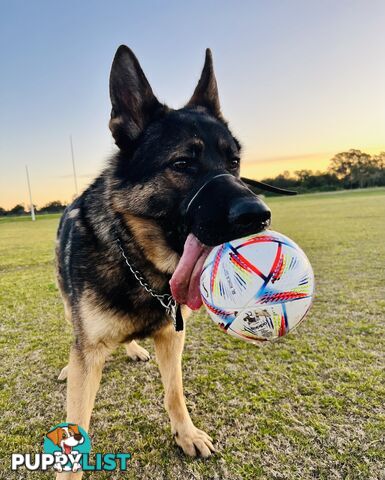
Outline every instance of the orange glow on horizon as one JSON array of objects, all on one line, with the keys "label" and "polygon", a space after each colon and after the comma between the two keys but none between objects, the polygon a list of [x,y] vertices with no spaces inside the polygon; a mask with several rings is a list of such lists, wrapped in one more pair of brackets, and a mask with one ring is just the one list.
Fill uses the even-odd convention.
[{"label": "orange glow on horizon", "polygon": [[242,163],[241,171],[242,175],[251,177],[259,180],[268,177],[274,177],[286,171],[292,174],[296,171],[304,169],[315,171],[326,171],[332,158],[338,153],[349,150],[353,148],[360,150],[371,155],[375,155],[385,151],[385,145],[366,148],[353,147],[341,149],[337,149],[333,152],[315,153],[292,155],[271,157],[263,159],[263,158],[257,160],[253,159],[257,155],[246,154]]},{"label": "orange glow on horizon", "polygon": [[[260,180],[270,177],[274,177],[287,171],[292,174],[297,170],[306,169],[316,171],[325,171],[329,165],[331,159],[336,153],[348,150],[350,148],[339,149],[334,153],[314,153],[271,157],[255,160],[256,155],[250,152],[246,152],[243,158],[241,170],[241,175]],[[71,175],[66,176],[66,178],[56,178],[52,181],[48,182],[44,179],[37,178],[32,170],[31,186],[34,204],[39,208],[52,201],[59,200],[64,203],[70,203],[74,197],[74,192],[73,179]],[[29,210],[29,203],[27,187],[25,179],[22,175],[16,181],[4,186],[1,191],[0,206],[6,209],[10,209],[17,204],[21,203]],[[96,170],[94,175],[86,175],[78,176],[79,191],[82,192],[98,174]],[[369,148],[362,147],[357,149],[372,155],[376,155],[385,150],[385,144],[381,147]]]}]

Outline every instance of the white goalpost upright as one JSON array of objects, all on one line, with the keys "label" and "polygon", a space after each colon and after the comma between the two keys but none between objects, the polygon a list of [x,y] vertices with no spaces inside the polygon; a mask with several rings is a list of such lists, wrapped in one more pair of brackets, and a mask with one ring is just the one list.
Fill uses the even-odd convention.
[{"label": "white goalpost upright", "polygon": [[32,221],[35,221],[36,218],[35,215],[34,205],[33,205],[31,189],[29,175],[28,167],[29,166],[25,165],[26,171],[27,182],[29,194],[30,206],[31,217]]}]

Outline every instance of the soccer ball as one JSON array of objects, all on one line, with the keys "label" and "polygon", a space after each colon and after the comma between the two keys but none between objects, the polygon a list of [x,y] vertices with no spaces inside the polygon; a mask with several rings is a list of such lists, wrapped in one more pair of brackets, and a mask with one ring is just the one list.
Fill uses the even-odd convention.
[{"label": "soccer ball", "polygon": [[311,306],[314,293],[314,275],[310,262],[299,246],[286,236],[274,231],[267,230],[246,237],[228,242],[214,248],[206,259],[200,278],[200,290],[203,302],[210,316],[221,329],[231,335],[256,344],[268,340],[273,341],[285,335],[296,327],[305,317]]}]

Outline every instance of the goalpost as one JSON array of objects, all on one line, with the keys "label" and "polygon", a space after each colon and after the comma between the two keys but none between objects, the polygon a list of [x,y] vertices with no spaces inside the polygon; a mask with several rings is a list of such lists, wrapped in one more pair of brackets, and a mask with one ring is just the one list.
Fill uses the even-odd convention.
[{"label": "goalpost", "polygon": [[31,217],[32,221],[35,221],[36,217],[35,216],[35,212],[33,203],[32,199],[32,195],[31,191],[29,175],[28,167],[29,166],[25,165],[26,171],[27,183],[29,192],[30,206]]}]

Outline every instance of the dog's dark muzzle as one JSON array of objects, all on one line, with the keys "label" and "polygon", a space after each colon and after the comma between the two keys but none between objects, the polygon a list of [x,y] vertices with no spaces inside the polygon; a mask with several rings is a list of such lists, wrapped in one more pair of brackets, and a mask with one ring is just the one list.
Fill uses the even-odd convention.
[{"label": "dog's dark muzzle", "polygon": [[239,179],[228,173],[217,173],[204,179],[182,205],[187,230],[192,233],[205,245],[213,246],[263,230],[270,225],[271,212],[265,203],[256,195]]}]

